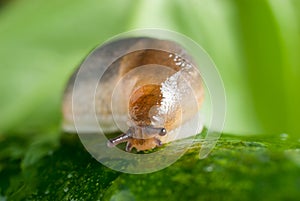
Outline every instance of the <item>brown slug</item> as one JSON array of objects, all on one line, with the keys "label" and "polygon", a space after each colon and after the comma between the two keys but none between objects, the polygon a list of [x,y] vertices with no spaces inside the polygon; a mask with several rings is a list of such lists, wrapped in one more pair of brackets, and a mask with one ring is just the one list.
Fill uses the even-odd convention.
[{"label": "brown slug", "polygon": [[[108,133],[112,133],[120,130],[115,122],[125,122],[125,127],[127,124],[127,131],[116,137],[108,140],[107,145],[110,147],[115,146],[120,143],[126,143],[126,151],[130,152],[134,148],[138,151],[149,150],[176,139],[176,136],[172,136],[172,132],[188,121],[198,113],[203,101],[204,93],[201,77],[196,64],[186,51],[178,44],[172,41],[143,37],[138,37],[134,38],[126,38],[113,41],[98,48],[86,59],[84,64],[86,68],[77,70],[70,79],[65,91],[63,101],[63,130],[70,132],[99,132],[99,124],[103,132]],[[80,72],[85,76],[76,82],[76,76]],[[80,103],[80,107],[74,106],[71,102],[75,100]],[[90,97],[87,93],[94,89],[94,97]],[[93,118],[97,118],[98,125],[91,123]],[[74,109],[78,118],[75,124],[74,117]],[[74,93],[74,86],[79,93]]]}]

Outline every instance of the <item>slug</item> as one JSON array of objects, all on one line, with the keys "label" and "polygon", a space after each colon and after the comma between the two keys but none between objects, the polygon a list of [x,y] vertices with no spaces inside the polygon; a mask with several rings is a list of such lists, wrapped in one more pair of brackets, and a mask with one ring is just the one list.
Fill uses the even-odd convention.
[{"label": "slug", "polygon": [[[137,151],[149,150],[176,139],[174,131],[197,114],[201,107],[204,96],[202,81],[197,66],[189,54],[178,44],[172,41],[143,37],[136,37],[132,38],[124,38],[107,43],[93,51],[71,77],[64,92],[62,108],[63,112],[63,129],[68,132],[80,132],[84,133],[99,132],[99,124],[104,133],[113,133],[120,130],[116,122],[123,122],[123,126],[128,130],[115,138],[108,139],[107,146],[112,147],[122,143],[126,143],[126,151],[130,152],[134,147]],[[98,124],[92,123],[96,116]],[[75,106],[72,101],[81,102]],[[79,119],[74,123],[74,115]],[[81,78],[77,79],[80,72]]]}]

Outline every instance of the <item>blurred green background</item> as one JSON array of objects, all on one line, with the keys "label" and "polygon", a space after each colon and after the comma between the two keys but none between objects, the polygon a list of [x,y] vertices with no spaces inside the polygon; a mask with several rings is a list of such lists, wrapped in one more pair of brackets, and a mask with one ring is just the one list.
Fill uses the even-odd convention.
[{"label": "blurred green background", "polygon": [[60,128],[61,115],[60,110],[61,96],[68,77],[92,48],[117,34],[137,28],[160,28],[172,30],[186,35],[200,44],[210,55],[218,67],[225,85],[227,96],[227,115],[224,132],[241,135],[252,134],[277,134],[284,133],[300,137],[300,95],[299,91],[300,83],[300,0],[164,0],[139,0],[135,1],[125,0],[89,0],[85,1],[73,0],[54,0],[50,1],[32,0],[15,0],[1,2],[0,16],[0,134],[21,133],[56,133]]}]

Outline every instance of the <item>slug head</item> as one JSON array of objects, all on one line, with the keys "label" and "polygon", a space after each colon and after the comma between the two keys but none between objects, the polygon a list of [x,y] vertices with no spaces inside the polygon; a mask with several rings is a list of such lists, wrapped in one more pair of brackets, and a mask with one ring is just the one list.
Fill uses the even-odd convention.
[{"label": "slug head", "polygon": [[[120,135],[115,138],[108,140],[107,145],[107,146],[112,147],[124,142],[127,142],[126,147],[126,151],[129,153],[134,146],[138,151],[145,150],[149,150],[162,145],[161,141],[158,136],[164,136],[168,133],[167,132],[165,128],[155,128],[151,126],[144,126],[140,127],[136,126],[137,127],[130,127],[126,133]],[[139,138],[134,136],[144,136],[144,138]]]},{"label": "slug head", "polygon": [[132,125],[127,132],[119,136],[108,141],[108,146],[111,147],[124,142],[127,142],[126,151],[130,151],[134,146],[138,151],[152,149],[158,146],[162,145],[160,138],[162,136],[166,136],[167,132],[166,128],[162,127],[155,127],[151,124],[151,120],[153,116],[157,114],[157,109],[160,105],[162,97],[160,89],[161,85],[150,84],[137,88],[132,94],[129,103],[129,114]]}]

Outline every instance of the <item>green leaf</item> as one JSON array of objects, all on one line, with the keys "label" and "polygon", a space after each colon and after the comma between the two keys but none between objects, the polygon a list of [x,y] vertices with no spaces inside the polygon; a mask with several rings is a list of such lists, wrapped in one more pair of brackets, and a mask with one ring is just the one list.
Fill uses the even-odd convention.
[{"label": "green leaf", "polygon": [[[237,137],[224,134],[215,148],[208,157],[202,160],[198,158],[201,145],[203,141],[199,137],[181,159],[170,166],[160,171],[148,174],[135,175],[116,172],[105,167],[92,158],[84,149],[76,135],[68,134],[63,134],[60,146],[31,165],[24,167],[21,172],[7,171],[10,167],[5,168],[7,174],[4,178],[4,182],[9,182],[9,187],[5,186],[1,177],[0,187],[9,200],[50,200],[54,197],[60,200],[137,200],[159,200],[163,199],[174,200],[219,200],[225,197],[229,200],[258,200],[262,199],[267,200],[294,200],[300,196],[299,187],[299,167],[300,147],[298,141],[288,136],[265,137],[258,139],[254,137]],[[7,141],[8,145],[12,147],[23,142],[22,137],[13,141]],[[5,161],[0,160],[0,165]],[[5,171],[1,170],[0,175]]]}]

